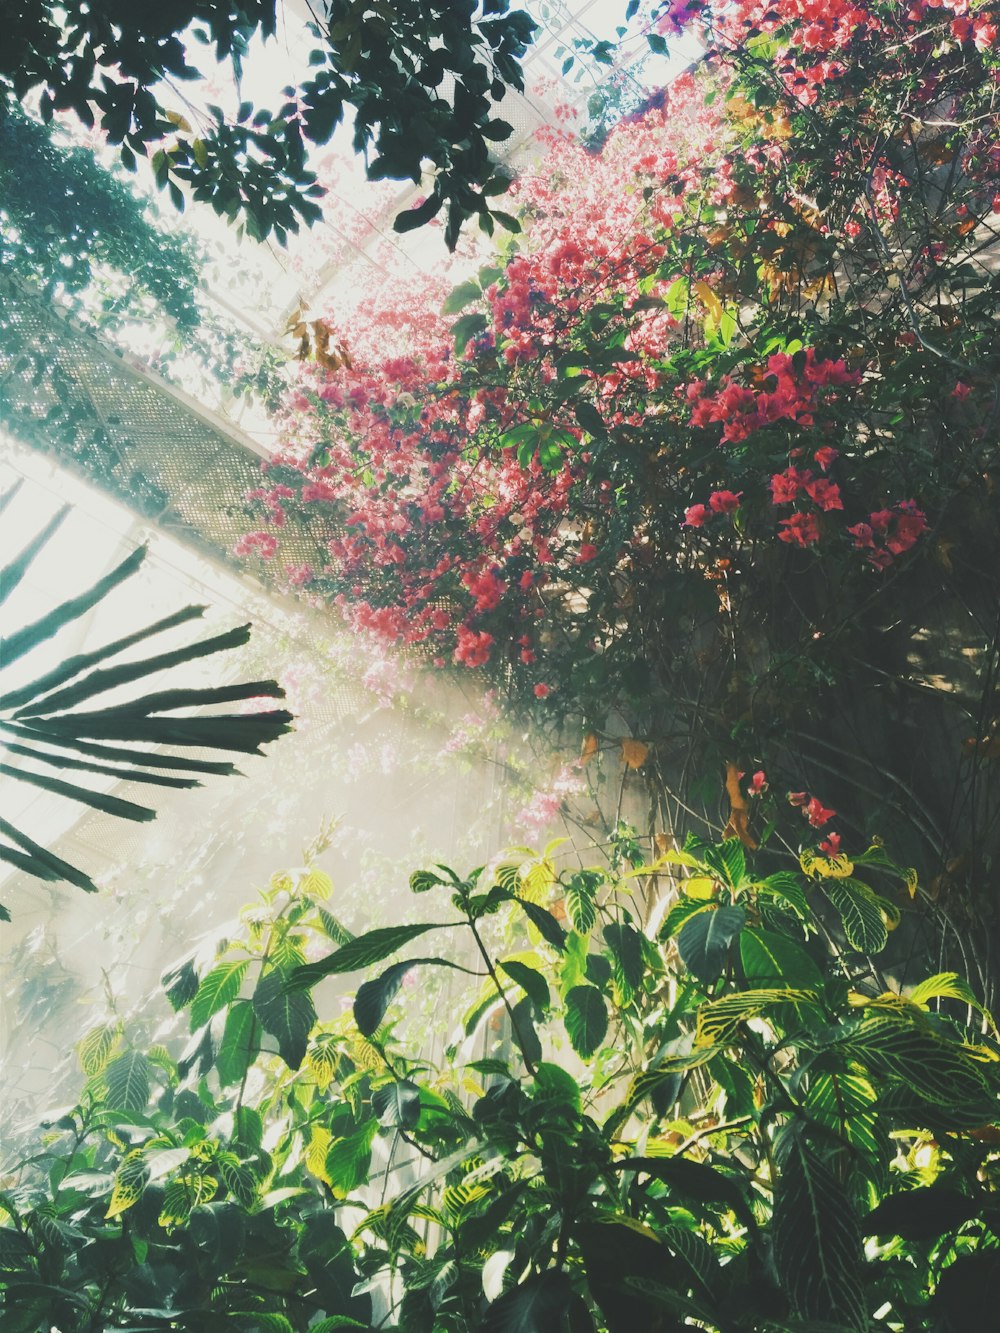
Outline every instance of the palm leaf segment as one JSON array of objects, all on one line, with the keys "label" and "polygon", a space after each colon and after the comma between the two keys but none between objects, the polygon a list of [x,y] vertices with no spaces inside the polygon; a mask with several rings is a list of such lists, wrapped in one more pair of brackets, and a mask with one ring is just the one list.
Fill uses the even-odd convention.
[{"label": "palm leaf segment", "polygon": [[[119,660],[123,652],[202,616],[206,607],[192,605],[94,650],[73,655],[17,689],[5,689],[0,676],[0,783],[19,781],[127,820],[146,821],[156,818],[153,808],[81,785],[77,775],[87,774],[161,787],[186,788],[201,786],[197,775],[237,773],[234,763],[173,752],[188,749],[260,754],[261,747],[289,730],[292,714],[283,710],[241,713],[177,715],[180,711],[256,698],[283,698],[284,690],[273,680],[206,688],[174,688],[138,695],[127,702],[100,706],[106,693],[171,668],[245,644],[250,636],[250,625],[127,662]],[[147,548],[139,547],[84,593],[69,599],[32,622],[5,634],[0,649],[0,671],[13,665],[99,604],[141,567]],[[44,848],[0,815],[0,859],[44,881],[66,881],[90,892],[97,888],[86,873]],[[6,601],[69,512],[68,506],[58,512],[7,566],[0,571],[0,606]],[[16,495],[19,482],[0,496],[0,515]],[[10,919],[6,909],[0,906],[0,919]]]}]

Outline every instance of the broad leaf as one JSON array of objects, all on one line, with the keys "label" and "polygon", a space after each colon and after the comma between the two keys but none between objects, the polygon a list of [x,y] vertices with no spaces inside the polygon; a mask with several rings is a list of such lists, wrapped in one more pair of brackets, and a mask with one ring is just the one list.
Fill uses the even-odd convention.
[{"label": "broad leaf", "polygon": [[678,936],[678,949],[682,961],[698,980],[707,985],[715,981],[723,970],[730,945],[746,922],[746,911],[740,906],[721,906],[694,915],[685,923]]},{"label": "broad leaf", "polygon": [[145,1110],[149,1098],[150,1086],[150,1072],[148,1059],[142,1052],[130,1050],[117,1057],[108,1064],[104,1072],[107,1104],[117,1110],[140,1112]]},{"label": "broad leaf", "polygon": [[491,1304],[482,1325],[482,1333],[551,1333],[561,1327],[563,1315],[568,1308],[573,1294],[572,1285],[568,1276],[560,1270],[549,1269],[544,1272],[533,1275]]},{"label": "broad leaf", "polygon": [[546,941],[556,949],[561,952],[566,948],[566,933],[549,911],[523,898],[515,898],[517,902],[534,926]]},{"label": "broad leaf", "polygon": [[822,973],[812,959],[800,945],[782,935],[760,928],[749,928],[742,931],[740,938],[740,956],[747,983],[752,987],[774,988],[783,987],[821,991],[823,987]]},{"label": "broad leaf", "polygon": [[443,928],[441,923],[427,923],[377,928],[353,939],[325,958],[295,969],[292,975],[292,984],[299,989],[311,987],[327,975],[358,971],[384,959],[412,940],[432,930]]},{"label": "broad leaf", "polygon": [[219,1010],[237,997],[249,965],[249,960],[241,959],[221,963],[215,967],[202,979],[191,1005],[190,1024],[192,1032],[201,1027]]},{"label": "broad leaf", "polygon": [[822,886],[825,894],[842,919],[845,934],[851,947],[862,953],[875,954],[881,951],[887,942],[888,934],[884,916],[877,900],[871,890],[859,880],[849,879],[824,879]]},{"label": "broad leaf", "polygon": [[534,968],[513,959],[499,961],[498,967],[524,990],[534,1004],[540,1018],[545,1014],[551,1003],[548,983],[542,974]]},{"label": "broad leaf", "polygon": [[794,1132],[786,1135],[780,1158],[780,1174],[776,1184],[772,1226],[775,1263],[784,1289],[790,1297],[794,1313],[807,1318],[841,1318],[851,1330],[867,1330],[868,1320],[860,1277],[863,1255],[859,1225],[846,1192],[831,1163],[803,1135]]},{"label": "broad leaf", "polygon": [[291,1068],[298,1069],[304,1057],[309,1033],[315,1021],[316,1016],[311,997],[301,989],[288,986],[288,976],[276,967],[260,977],[253,998],[253,1008],[265,1031],[276,1038],[280,1055]]},{"label": "broad leaf", "polygon": [[588,1059],[594,1055],[605,1038],[608,1027],[607,1007],[603,995],[596,987],[589,985],[579,985],[571,989],[565,997],[566,1009],[564,1023],[574,1049],[583,1059]]},{"label": "broad leaf", "polygon": [[253,1006],[249,1001],[242,1001],[232,1005],[226,1017],[226,1022],[216,1061],[216,1069],[221,1085],[227,1087],[241,1082],[260,1049],[256,1019]]}]

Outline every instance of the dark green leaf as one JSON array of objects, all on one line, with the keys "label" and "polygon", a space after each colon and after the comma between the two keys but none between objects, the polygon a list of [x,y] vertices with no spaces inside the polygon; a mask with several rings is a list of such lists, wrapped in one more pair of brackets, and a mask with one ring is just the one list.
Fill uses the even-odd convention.
[{"label": "dark green leaf", "polygon": [[862,1220],[862,1232],[866,1235],[899,1236],[908,1240],[932,1240],[957,1229],[978,1214],[980,1206],[977,1201],[946,1185],[936,1184],[897,1193],[886,1198]]},{"label": "dark green leaf", "polygon": [[298,967],[292,974],[292,984],[298,988],[309,988],[327,975],[351,972],[362,969],[382,960],[412,940],[432,930],[442,928],[441,922],[377,928],[353,939],[338,950],[317,962]]},{"label": "dark green leaf", "polygon": [[548,984],[540,972],[526,964],[513,960],[499,961],[498,967],[503,971],[526,992],[534,1004],[539,1017],[543,1017],[550,1005],[550,994]]},{"label": "dark green leaf", "polygon": [[276,1038],[280,1054],[290,1068],[299,1069],[304,1057],[309,1033],[315,1021],[316,1015],[310,996],[300,988],[290,988],[287,975],[275,967],[260,978],[253,996],[253,1008],[265,1031]]},{"label": "dark green leaf", "polygon": [[6,600],[20,583],[35,558],[59,528],[71,510],[71,506],[64,504],[12,561],[0,571],[0,606]]},{"label": "dark green leaf", "polygon": [[226,1017],[225,1025],[216,1060],[216,1069],[221,1085],[225,1087],[240,1083],[256,1057],[259,1049],[256,1020],[252,1003],[241,1001],[232,1005]]},{"label": "dark green leaf", "polygon": [[525,899],[515,897],[515,900],[544,939],[557,950],[561,952],[566,948],[566,933],[549,911]]},{"label": "dark green leaf", "polygon": [[780,1174],[776,1185],[772,1225],[775,1263],[784,1288],[788,1293],[795,1313],[806,1318],[841,1318],[851,1330],[867,1330],[868,1320],[860,1277],[863,1255],[859,1225],[849,1198],[832,1165],[802,1134],[787,1133],[780,1157]]},{"label": "dark green leaf", "polygon": [[247,958],[223,962],[214,967],[201,981],[191,1005],[190,1024],[192,1032],[204,1025],[215,1013],[233,1000],[238,994],[249,965]]},{"label": "dark green leaf", "polygon": [[107,1102],[113,1109],[139,1113],[145,1109],[149,1098],[150,1084],[149,1062],[144,1054],[138,1051],[130,1050],[117,1057],[108,1064],[104,1072]]},{"label": "dark green leaf", "polygon": [[504,1294],[490,1306],[482,1325],[482,1333],[553,1333],[561,1327],[563,1313],[568,1309],[573,1293],[572,1285],[568,1276],[560,1270],[550,1269],[533,1276]]},{"label": "dark green leaf", "polygon": [[580,985],[572,988],[565,997],[566,1009],[564,1023],[574,1049],[583,1059],[588,1059],[594,1055],[603,1041],[608,1029],[608,1017],[606,1003],[600,991],[592,985]]},{"label": "dark green leaf", "polygon": [[685,966],[706,985],[715,981],[723,970],[730,945],[745,924],[746,912],[741,906],[723,906],[691,916],[678,934],[678,950]]},{"label": "dark green leaf", "polygon": [[823,987],[823,978],[818,967],[802,947],[786,937],[760,928],[747,928],[740,934],[740,956],[747,983],[754,988],[787,988],[811,990],[820,993]]},{"label": "dark green leaf", "polygon": [[353,1007],[354,1018],[359,1030],[365,1037],[371,1037],[379,1028],[389,1005],[399,990],[406,975],[415,966],[415,960],[393,964],[376,978],[362,984],[357,991]]},{"label": "dark green leaf", "polygon": [[421,1117],[420,1088],[410,1080],[403,1079],[376,1089],[372,1094],[372,1107],[381,1124],[388,1127],[412,1128]]},{"label": "dark green leaf", "polygon": [[4,647],[4,664],[8,666],[84,614],[99,602],[115,587],[136,572],[147,553],[147,548],[143,546],[135,549],[108,574],[98,581],[86,592],[68,600],[31,624],[7,636]]}]

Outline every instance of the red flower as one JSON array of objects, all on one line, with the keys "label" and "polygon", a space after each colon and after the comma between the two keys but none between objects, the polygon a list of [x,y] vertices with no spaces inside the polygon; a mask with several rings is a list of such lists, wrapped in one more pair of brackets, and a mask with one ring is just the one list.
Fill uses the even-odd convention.
[{"label": "red flower", "polygon": [[818,798],[812,797],[803,809],[803,813],[812,827],[821,827],[836,815],[836,811],[824,808]]},{"label": "red flower", "polygon": [[545,699],[551,692],[551,687],[547,684],[543,683],[539,683],[534,686],[533,692],[536,698],[541,699]]},{"label": "red flower", "polygon": [[839,451],[831,446],[824,446],[814,452],[813,456],[816,463],[825,471],[836,459],[839,455]]},{"label": "red flower", "polygon": [[742,492],[737,493],[727,490],[713,492],[709,498],[709,507],[713,513],[732,513],[739,509]]},{"label": "red flower", "polygon": [[793,514],[790,518],[780,520],[785,530],[778,533],[779,540],[792,544],[796,544],[803,548],[818,541],[820,535],[817,520],[815,514],[800,513]]},{"label": "red flower", "polygon": [[580,547],[575,563],[580,564],[586,563],[595,559],[598,554],[598,549],[596,545],[592,543],[583,543]]},{"label": "red flower", "polygon": [[693,527],[701,527],[709,515],[710,510],[703,504],[697,504],[688,508],[685,512],[685,525]]},{"label": "red flower", "polygon": [[841,835],[835,832],[831,832],[819,845],[819,848],[827,857],[834,858],[840,855]]},{"label": "red flower", "polygon": [[810,498],[824,511],[836,509],[844,509],[838,485],[824,478],[809,482],[806,486],[806,491]]},{"label": "red flower", "polygon": [[752,775],[749,787],[750,793],[756,795],[761,794],[767,790],[768,784],[764,770],[759,770]]}]

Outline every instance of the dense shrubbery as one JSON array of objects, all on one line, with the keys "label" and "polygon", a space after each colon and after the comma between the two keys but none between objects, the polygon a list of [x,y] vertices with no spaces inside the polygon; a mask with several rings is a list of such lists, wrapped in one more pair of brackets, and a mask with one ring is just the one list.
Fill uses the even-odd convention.
[{"label": "dense shrubbery", "polygon": [[[989,863],[996,850],[996,805],[987,770],[998,745],[991,684],[996,657],[997,234],[1000,203],[995,7],[943,4],[683,6],[705,28],[706,58],[645,113],[617,127],[598,155],[553,131],[546,158],[514,186],[525,233],[445,303],[456,324],[413,320],[412,306],[382,313],[378,330],[332,327],[339,351],[316,362],[286,399],[286,454],[255,498],[264,521],[240,550],[267,559],[291,515],[329,543],[328,566],[287,570],[286,578],[336,603],[360,631],[416,648],[441,667],[484,669],[543,724],[570,722],[590,755],[625,732],[644,744],[655,825],[719,829],[722,771],[767,771],[774,791],[805,788],[843,815],[837,832],[858,844],[881,828],[972,918],[988,913]],[[379,352],[396,321],[406,330],[406,354]]]},{"label": "dense shrubbery", "polygon": [[[560,867],[557,847],[500,861],[463,877],[440,865],[410,877],[434,919],[351,934],[326,906],[331,881],[315,868],[276,877],[229,938],[164,977],[168,997],[192,1035],[152,1042],[116,1019],[90,1030],[76,1048],[87,1081],[79,1105],[53,1116],[27,1162],[6,1175],[0,1250],[6,1293],[2,1327],[24,1333],[54,1324],[64,1333],[104,1330],[397,1328],[408,1333],[548,1333],[697,1327],[723,1332],[985,1328],[995,1299],[1000,1211],[994,1198],[999,1043],[965,983],[953,973],[928,976],[905,994],[885,985],[878,956],[896,912],[886,895],[908,878],[876,844],[858,859],[810,856],[757,870],[735,839],[674,850],[645,865],[633,841],[602,867]],[[465,988],[467,1011],[436,1058],[416,1010],[434,969],[456,975],[448,1007]],[[324,998],[326,977],[364,975],[349,1013]],[[828,931],[838,922],[846,944],[831,952]]]}]

